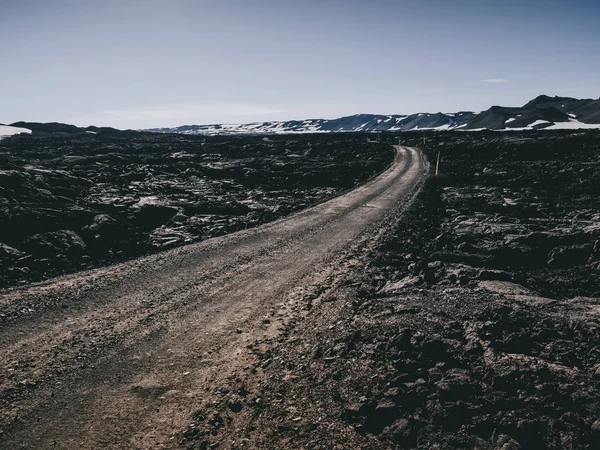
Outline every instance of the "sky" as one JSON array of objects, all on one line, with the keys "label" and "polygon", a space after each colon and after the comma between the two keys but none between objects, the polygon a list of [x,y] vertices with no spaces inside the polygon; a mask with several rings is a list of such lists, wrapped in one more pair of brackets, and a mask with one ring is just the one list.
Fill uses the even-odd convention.
[{"label": "sky", "polygon": [[519,106],[540,94],[590,98],[600,98],[600,0],[153,0],[0,0],[0,123],[8,124],[17,121],[52,121],[133,129],[191,124],[229,123],[314,118],[331,118],[360,113],[399,114],[485,110],[492,105]]}]

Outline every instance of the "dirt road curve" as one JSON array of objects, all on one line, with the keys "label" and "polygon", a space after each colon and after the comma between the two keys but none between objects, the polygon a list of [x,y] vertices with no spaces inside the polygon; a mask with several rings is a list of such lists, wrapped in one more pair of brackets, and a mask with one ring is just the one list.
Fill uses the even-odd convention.
[{"label": "dirt road curve", "polygon": [[222,379],[249,365],[248,345],[261,336],[275,335],[291,306],[311,286],[333,282],[344,261],[360,255],[359,248],[385,226],[385,218],[413,192],[425,174],[426,164],[417,150],[399,147],[393,166],[372,181],[344,195],[271,224],[114,266],[68,276],[23,288],[0,292],[0,447],[8,449],[85,448],[177,448],[173,434],[186,426],[199,400]]}]

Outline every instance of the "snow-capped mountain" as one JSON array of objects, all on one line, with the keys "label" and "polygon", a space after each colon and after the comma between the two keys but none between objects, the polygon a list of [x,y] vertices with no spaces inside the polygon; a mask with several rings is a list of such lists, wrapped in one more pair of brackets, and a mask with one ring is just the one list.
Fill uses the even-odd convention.
[{"label": "snow-capped mountain", "polygon": [[481,129],[496,130],[512,130],[517,131],[521,130],[544,129],[550,130],[563,129],[587,129],[600,128],[600,100],[587,99],[583,100],[565,97],[552,97],[541,95],[521,107],[511,107],[493,106],[489,109],[480,113],[466,125],[460,128],[467,130],[477,130]]},{"label": "snow-capped mountain", "polygon": [[[138,131],[160,133],[171,133],[201,135],[231,135],[315,133],[342,132],[376,132],[426,130],[447,131],[451,130],[462,131],[497,130],[506,131],[580,129],[600,129],[600,99],[578,99],[566,97],[552,97],[541,95],[521,107],[494,106],[480,113],[464,111],[455,113],[423,113],[408,115],[392,115],[360,114],[333,119],[315,119],[259,122],[243,124],[188,125],[171,128],[155,128]],[[91,126],[84,128],[66,124],[56,123],[15,122],[9,125],[0,125],[0,138],[22,133],[31,133],[35,135],[78,134],[107,134],[134,133],[134,130],[122,131],[112,128]]]},{"label": "snow-capped mountain", "polygon": [[32,129],[23,128],[19,127],[2,125],[0,123],[0,139],[2,139],[2,137],[11,136],[18,134],[28,133],[32,133]]},{"label": "snow-capped mountain", "polygon": [[108,127],[98,127],[94,126],[84,127],[78,127],[74,125],[54,122],[41,123],[37,122],[25,122],[21,121],[6,125],[0,124],[0,138],[20,134],[33,134],[37,136],[52,135],[60,135],[95,134],[120,134],[130,132],[135,132],[130,130],[124,131]]},{"label": "snow-capped mountain", "polygon": [[261,122],[242,124],[189,125],[172,128],[159,128],[144,130],[152,132],[211,135],[238,134],[278,134],[301,133],[338,132],[366,132],[389,131],[428,130],[448,130],[467,123],[476,116],[471,112],[460,112],[458,113],[424,113],[409,115],[389,115],[361,114],[333,119],[315,119],[284,121]]},{"label": "snow-capped mountain", "polygon": [[172,128],[159,128],[144,130],[151,132],[210,135],[312,133],[327,132],[373,132],[427,130],[454,130],[465,131],[488,130],[529,130],[546,129],[550,130],[561,129],[600,129],[600,100],[586,99],[582,100],[565,97],[551,97],[542,95],[520,107],[511,107],[493,106],[489,109],[478,114],[471,112],[445,113],[424,113],[408,115],[389,115],[361,114],[334,119],[316,119],[264,122],[240,124],[189,125]]}]

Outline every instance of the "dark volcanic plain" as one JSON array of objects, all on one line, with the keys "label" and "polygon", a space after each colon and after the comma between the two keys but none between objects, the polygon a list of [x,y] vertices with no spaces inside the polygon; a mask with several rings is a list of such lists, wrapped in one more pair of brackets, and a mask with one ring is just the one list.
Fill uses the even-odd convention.
[{"label": "dark volcanic plain", "polygon": [[[317,207],[274,223],[110,267],[2,292],[0,299],[3,317],[0,354],[9,362],[0,375],[2,423],[7,448],[112,448],[261,449],[292,448],[329,449],[365,448],[480,449],[596,449],[600,437],[600,133],[596,131],[534,132],[420,133],[253,138],[217,138],[213,143],[251,142],[260,146],[296,142],[294,181],[310,167],[302,150],[332,142],[339,146],[338,173],[344,174],[344,161],[358,161],[348,180],[297,192],[320,192],[304,203],[316,202],[370,177],[391,160],[390,144],[403,144],[391,168],[365,186]],[[432,164],[428,171],[413,147],[419,147]],[[438,151],[441,155],[440,176],[433,176]],[[156,195],[147,188],[136,199]],[[143,242],[152,242],[153,233],[145,232]],[[156,160],[182,150],[174,147]],[[279,189],[284,193],[287,181],[282,177]],[[242,185],[236,198],[247,198]],[[237,227],[246,227],[241,214]]]},{"label": "dark volcanic plain", "polygon": [[[527,133],[428,133],[426,145],[421,135],[400,135],[402,143],[421,147],[433,163],[441,150],[440,176],[428,178],[411,207],[397,215],[368,256],[334,286],[305,297],[302,309],[306,317],[287,326],[281,336],[268,341],[267,351],[256,351],[258,359],[250,374],[232,379],[227,392],[214,396],[222,405],[216,416],[211,404],[200,406],[196,421],[181,434],[183,444],[205,449],[214,442],[240,448],[303,448],[542,449],[594,449],[600,441],[600,164],[600,132],[550,132]],[[244,393],[241,412],[231,412],[230,397]],[[215,434],[214,417],[222,417],[226,426]]]},{"label": "dark volcanic plain", "polygon": [[[351,167],[352,148],[362,145],[380,153],[380,161],[390,160],[391,165],[379,164],[380,174],[353,190],[270,223],[117,264],[0,291],[0,359],[7,362],[0,368],[0,445],[6,448],[162,448],[179,446],[177,431],[188,424],[199,400],[206,398],[211,389],[225,384],[226,377],[251,365],[254,358],[246,346],[265,337],[277,335],[281,322],[271,319],[273,311],[288,314],[312,285],[336,279],[349,254],[357,255],[357,247],[370,242],[385,225],[390,212],[409,199],[422,180],[427,167],[420,153],[411,148],[393,148],[388,144],[367,142],[370,136],[307,136],[308,142],[346,142],[339,166]],[[327,175],[326,185],[340,179],[328,164],[336,150],[322,150],[319,170]],[[356,167],[356,173],[364,174],[374,156],[369,155]],[[288,177],[306,178],[305,170]]]},{"label": "dark volcanic plain", "polygon": [[366,135],[334,135],[279,137],[211,137],[166,135],[99,129],[97,134],[74,127],[38,125],[31,136],[23,135],[0,141],[0,287],[39,280],[69,272],[101,266],[259,225],[332,197],[361,183],[384,169],[392,161],[393,153],[390,147],[374,141]]}]

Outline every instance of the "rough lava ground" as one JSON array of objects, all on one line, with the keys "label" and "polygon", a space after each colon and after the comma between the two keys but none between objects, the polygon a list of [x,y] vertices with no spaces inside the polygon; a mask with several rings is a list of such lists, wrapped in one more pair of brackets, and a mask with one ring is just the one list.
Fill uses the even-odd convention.
[{"label": "rough lava ground", "polygon": [[70,272],[106,265],[150,253],[199,241],[268,222],[346,191],[380,172],[392,162],[393,154],[389,146],[375,141],[369,135],[288,136],[258,137],[202,137],[113,131],[109,133],[47,134],[20,135],[0,140],[0,287],[27,283]]},{"label": "rough lava ground", "polygon": [[486,133],[476,137],[442,133],[428,135],[426,145],[419,134],[399,137],[407,146],[419,143],[432,161],[441,149],[441,175],[427,180],[407,212],[402,208],[363,261],[349,259],[330,282],[314,287],[287,315],[275,312],[266,322],[278,323],[278,334],[247,345],[255,363],[232,375],[225,386],[208,386],[205,400],[199,403],[188,427],[173,436],[183,448],[296,448],[329,449],[365,448],[482,449],[595,449],[600,441],[600,138],[600,132],[554,133],[516,134]]},{"label": "rough lava ground", "polygon": [[[374,239],[361,243],[322,279],[266,311],[255,329],[232,329],[246,346],[215,379],[204,384],[204,393],[185,399],[185,408],[194,410],[186,426],[172,432],[169,448],[237,448],[384,449],[391,448],[515,450],[520,449],[596,449],[600,440],[600,149],[600,133],[593,131],[561,132],[447,133],[381,135],[385,141],[420,147],[433,163],[441,151],[441,175],[427,177],[410,204],[399,204]],[[167,393],[141,388],[140,395],[165,397]],[[209,349],[205,358],[216,356]]]}]

